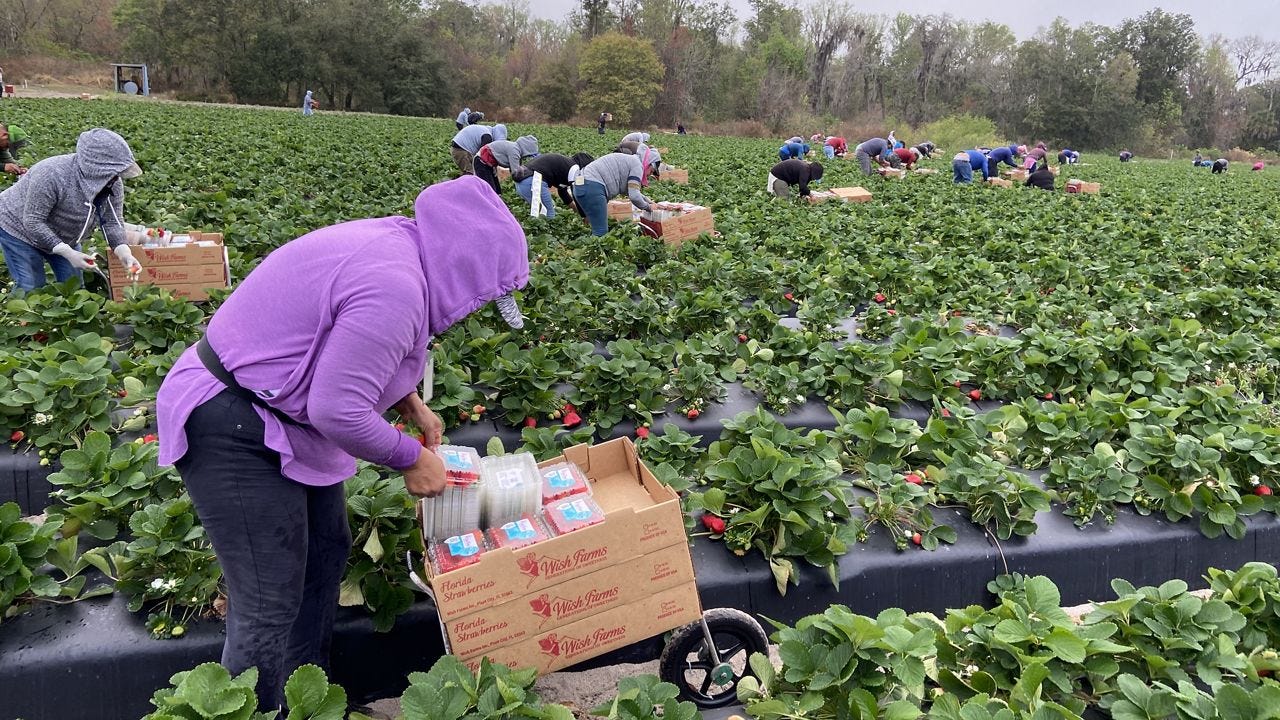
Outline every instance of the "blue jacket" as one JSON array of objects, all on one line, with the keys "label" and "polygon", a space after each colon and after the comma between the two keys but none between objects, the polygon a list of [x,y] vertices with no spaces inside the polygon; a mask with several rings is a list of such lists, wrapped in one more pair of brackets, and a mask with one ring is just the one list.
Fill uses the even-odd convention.
[{"label": "blue jacket", "polygon": [[780,160],[794,159],[798,159],[802,158],[809,152],[810,148],[809,144],[795,143],[787,143],[780,148],[779,153]]},{"label": "blue jacket", "polygon": [[990,166],[995,166],[1002,162],[1012,167],[1018,167],[1014,160],[1016,157],[1016,146],[1010,146],[1006,147],[996,147],[989,153],[988,157]]},{"label": "blue jacket", "polygon": [[991,176],[990,173],[987,156],[975,149],[967,151],[972,169],[976,171],[980,170],[985,181]]}]

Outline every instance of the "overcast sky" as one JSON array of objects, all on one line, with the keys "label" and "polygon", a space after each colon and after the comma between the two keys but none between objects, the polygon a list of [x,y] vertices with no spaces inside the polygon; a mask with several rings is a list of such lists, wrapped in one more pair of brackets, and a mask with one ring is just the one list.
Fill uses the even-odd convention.
[{"label": "overcast sky", "polygon": [[[964,0],[853,0],[852,5],[857,12],[892,15],[902,11],[912,14],[948,14],[968,20],[994,20],[1006,24],[1023,40],[1060,15],[1073,24],[1092,22],[1113,26],[1126,18],[1138,16],[1158,5],[1168,12],[1190,14],[1195,20],[1197,31],[1204,36],[1218,33],[1232,38],[1252,34],[1280,42],[1280,0],[1162,0],[1157,3],[1139,0]],[[577,0],[531,0],[530,9],[535,16],[556,19],[564,17],[579,4]],[[743,20],[750,17],[750,6],[747,0],[727,0],[733,7],[741,11]],[[814,0],[798,0],[802,7]]]}]

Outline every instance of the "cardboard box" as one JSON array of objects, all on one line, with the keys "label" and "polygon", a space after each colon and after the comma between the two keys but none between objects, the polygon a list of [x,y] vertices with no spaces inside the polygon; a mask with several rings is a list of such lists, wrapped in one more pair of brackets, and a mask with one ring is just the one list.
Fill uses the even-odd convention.
[{"label": "cardboard box", "polygon": [[689,173],[688,169],[674,168],[660,173],[660,181],[665,182],[672,182],[678,184],[688,184],[689,180]]},{"label": "cardboard box", "polygon": [[529,595],[606,568],[618,566],[630,560],[675,545],[688,548],[678,494],[657,480],[641,461],[631,440],[625,437],[592,446],[580,445],[567,449],[564,454],[541,465],[567,461],[575,462],[592,482],[594,499],[606,513],[605,522],[516,550],[504,548],[486,552],[478,563],[435,576],[428,562],[425,567],[441,619],[449,621]]},{"label": "cardboard box", "polygon": [[1056,177],[1060,174],[1060,166],[1050,166],[1049,169],[1052,174]]},{"label": "cardboard box", "polygon": [[131,249],[135,257],[145,267],[195,265],[223,265],[227,262],[221,234],[211,234],[191,233],[192,238],[201,242],[216,242],[214,246],[201,246],[190,244],[150,247],[132,245]]},{"label": "cardboard box", "polygon": [[1023,169],[1004,169],[1001,174],[1008,179],[1015,182],[1027,180],[1028,173]]},{"label": "cardboard box", "polygon": [[1076,179],[1069,179],[1066,184],[1066,192],[1071,193],[1096,194],[1100,193],[1101,183],[1094,183],[1086,182]]},{"label": "cardboard box", "polygon": [[823,191],[811,191],[810,202],[815,203],[830,201],[853,202],[861,203],[868,202],[872,199],[872,194],[863,187],[844,187]]},{"label": "cardboard box", "polygon": [[500,182],[504,182],[510,179],[511,175],[511,171],[504,167],[497,167],[496,170],[496,177]]},{"label": "cardboard box", "polygon": [[901,179],[905,177],[907,172],[905,169],[897,168],[899,169],[891,168],[880,168],[879,171],[883,177],[891,179]]},{"label": "cardboard box", "polygon": [[479,611],[444,623],[451,653],[463,657],[474,657],[507,645],[524,641],[552,630],[617,607],[641,601],[654,593],[694,582],[694,572],[688,548],[684,545],[675,545],[521,597],[513,601]]},{"label": "cardboard box", "polygon": [[634,207],[629,200],[612,200],[607,203],[608,218],[612,220],[628,220],[632,218],[634,213]]},{"label": "cardboard box", "polygon": [[543,674],[564,668],[613,650],[698,621],[702,615],[696,584],[686,582],[676,587],[650,595],[639,601],[621,606],[547,632],[468,658],[463,656],[463,662],[474,669],[479,667],[482,657],[516,668],[531,667]]},{"label": "cardboard box", "polygon": [[[141,285],[153,285],[169,291],[174,297],[186,299],[194,302],[207,301],[211,290],[226,286],[225,285],[213,286],[201,284],[182,284],[144,283],[140,282]],[[112,294],[112,299],[118,302],[125,300],[125,290],[134,283],[124,282],[118,283],[113,280],[111,284]]]},{"label": "cardboard box", "polygon": [[913,172],[920,175],[930,175],[937,174],[938,170],[935,168],[916,168]]},{"label": "cardboard box", "polygon": [[1012,187],[1014,183],[1010,180],[992,177],[994,178],[988,178],[987,183],[991,185],[1006,188]]},{"label": "cardboard box", "polygon": [[639,222],[656,236],[662,238],[666,243],[679,246],[684,240],[696,238],[703,233],[709,233],[715,230],[713,213],[709,208],[693,205],[686,205],[683,211],[663,211],[644,213],[639,217]]},{"label": "cardboard box", "polygon": [[[227,277],[226,268],[220,264],[203,264],[205,265],[144,266],[137,280],[141,284],[168,285],[182,285],[189,284],[227,286]],[[132,281],[127,272],[119,263],[110,263],[110,279],[113,286],[118,283],[126,284]]]}]

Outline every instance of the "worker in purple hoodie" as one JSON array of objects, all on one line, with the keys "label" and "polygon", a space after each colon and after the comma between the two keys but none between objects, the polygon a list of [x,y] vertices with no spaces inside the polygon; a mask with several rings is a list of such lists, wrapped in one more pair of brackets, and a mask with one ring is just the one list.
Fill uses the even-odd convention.
[{"label": "worker in purple hoodie", "polygon": [[[211,319],[204,340],[183,354],[164,381],[157,398],[161,464],[176,464],[219,561],[229,590],[223,665],[235,675],[256,665],[260,709],[267,712],[282,706],[284,681],[297,667],[311,662],[326,668],[340,583],[351,546],[343,481],[354,474],[357,458],[401,472],[411,495],[436,496],[446,488],[443,464],[433,450],[441,441],[442,423],[420,397],[431,341],[468,315],[494,301],[506,323],[518,329],[524,322],[511,294],[528,282],[527,238],[507,207],[481,178],[466,176],[426,188],[416,199],[413,218],[391,217],[350,221],[311,232],[275,250],[243,280]],[[424,442],[396,429],[382,415],[390,409],[425,432]]]}]

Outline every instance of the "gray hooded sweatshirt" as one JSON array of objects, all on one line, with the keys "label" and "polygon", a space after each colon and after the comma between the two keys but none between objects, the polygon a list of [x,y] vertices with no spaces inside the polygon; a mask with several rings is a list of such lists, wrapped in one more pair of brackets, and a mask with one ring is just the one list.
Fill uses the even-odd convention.
[{"label": "gray hooded sweatshirt", "polygon": [[488,146],[499,166],[504,167],[513,171],[520,167],[523,158],[539,154],[539,146],[537,138],[531,135],[526,135],[518,138],[515,142],[504,140],[494,140]]},{"label": "gray hooded sweatshirt", "polygon": [[97,128],[82,133],[78,139],[75,153],[51,157],[36,163],[20,180],[0,194],[0,229],[48,254],[60,242],[76,247],[100,225],[111,249],[126,242],[123,221],[123,181],[118,177],[135,165],[134,157],[126,141],[119,135],[107,129]]},{"label": "gray hooded sweatshirt", "polygon": [[628,142],[632,141],[640,143],[648,143],[651,137],[649,133],[639,132],[632,132],[623,137],[621,142]]}]

